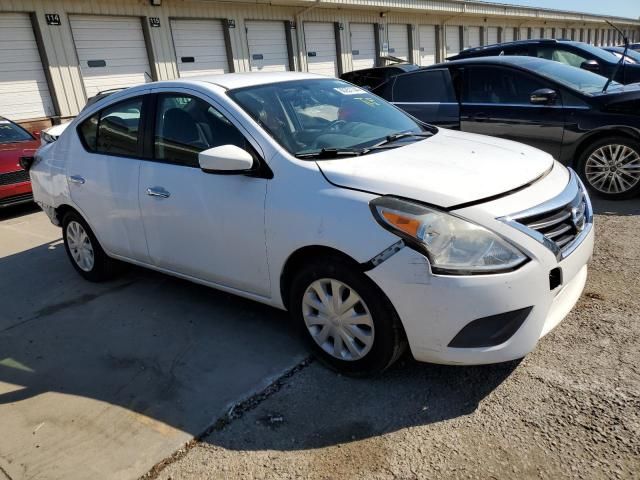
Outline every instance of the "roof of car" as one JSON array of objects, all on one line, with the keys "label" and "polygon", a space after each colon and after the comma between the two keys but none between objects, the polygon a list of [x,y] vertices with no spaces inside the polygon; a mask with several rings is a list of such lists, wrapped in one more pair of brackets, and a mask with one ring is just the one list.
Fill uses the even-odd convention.
[{"label": "roof of car", "polygon": [[233,89],[266,84],[307,79],[327,79],[332,77],[308,73],[298,72],[247,72],[243,73],[235,73],[212,75],[194,76],[174,81],[188,83],[194,81],[205,82],[217,85],[226,89]]},{"label": "roof of car", "polygon": [[453,65],[476,64],[509,64],[531,68],[545,63],[552,62],[552,60],[528,56],[519,56],[503,55],[501,56],[490,56],[463,58],[449,61],[423,68],[426,69],[430,69],[447,67]]},{"label": "roof of car", "polygon": [[514,41],[469,48],[461,51],[459,54],[452,56],[448,58],[456,58],[481,52],[495,49],[497,50],[514,46],[549,44],[556,44],[560,43],[565,44],[578,45],[584,42],[582,42],[564,39],[526,39],[524,40],[518,40]]}]

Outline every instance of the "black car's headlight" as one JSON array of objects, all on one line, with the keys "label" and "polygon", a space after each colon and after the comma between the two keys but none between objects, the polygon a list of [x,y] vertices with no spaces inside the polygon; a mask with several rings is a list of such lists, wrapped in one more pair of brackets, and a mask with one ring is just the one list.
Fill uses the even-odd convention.
[{"label": "black car's headlight", "polygon": [[437,274],[462,275],[496,273],[514,270],[529,260],[527,256],[514,246],[495,233],[481,226],[445,212],[408,201],[392,197],[380,197],[370,202],[370,206],[377,221],[384,227],[407,241],[408,245],[424,253],[430,260],[432,271]]}]

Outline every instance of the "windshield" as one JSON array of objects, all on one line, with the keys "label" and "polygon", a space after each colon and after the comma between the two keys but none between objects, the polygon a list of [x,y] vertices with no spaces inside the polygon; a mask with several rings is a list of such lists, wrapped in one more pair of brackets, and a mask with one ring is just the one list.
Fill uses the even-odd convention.
[{"label": "windshield", "polygon": [[327,150],[354,152],[373,146],[397,134],[422,134],[426,130],[410,117],[384,100],[360,88],[336,79],[319,79],[315,80],[301,80],[249,87],[230,91],[229,95],[291,154],[299,156]]},{"label": "windshield", "polygon": [[30,141],[34,138],[25,130],[9,121],[4,119],[0,119],[0,144],[14,143],[19,142]]},{"label": "windshield", "polygon": [[[631,49],[628,49],[626,55],[627,59],[625,60],[630,63],[640,63],[640,53],[635,51]],[[622,55],[624,51],[624,48],[617,48],[612,52],[619,60]]]},{"label": "windshield", "polygon": [[603,60],[603,61],[611,63],[615,63],[617,60],[616,56],[611,52],[602,49],[586,43],[579,43],[578,45],[580,49],[590,53],[599,59]]},{"label": "windshield", "polygon": [[[539,74],[585,94],[592,94],[601,92],[607,81],[607,78],[597,74],[582,69],[557,62],[536,63],[531,69]],[[610,87],[620,86],[619,82],[611,81]]]}]

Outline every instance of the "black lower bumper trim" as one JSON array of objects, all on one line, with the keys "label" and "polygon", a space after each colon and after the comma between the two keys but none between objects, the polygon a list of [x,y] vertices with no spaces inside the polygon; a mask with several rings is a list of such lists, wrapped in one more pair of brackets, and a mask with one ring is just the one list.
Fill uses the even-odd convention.
[{"label": "black lower bumper trim", "polygon": [[530,306],[517,310],[473,320],[464,327],[458,333],[449,344],[448,347],[459,348],[476,348],[489,347],[499,345],[511,338],[524,322],[533,308],[534,307]]}]

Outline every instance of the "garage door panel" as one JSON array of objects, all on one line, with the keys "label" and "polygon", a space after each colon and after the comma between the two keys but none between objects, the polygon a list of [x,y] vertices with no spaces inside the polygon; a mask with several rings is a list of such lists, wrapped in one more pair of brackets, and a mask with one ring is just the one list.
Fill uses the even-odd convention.
[{"label": "garage door panel", "polygon": [[468,27],[468,38],[467,47],[477,47],[481,45],[481,34],[480,27]]},{"label": "garage door panel", "polygon": [[447,26],[445,30],[446,49],[447,55],[454,55],[459,53],[461,49],[460,42],[460,31],[458,26]]},{"label": "garage door panel", "polygon": [[314,73],[332,76],[337,76],[337,58],[334,27],[333,23],[305,22],[304,27],[304,33],[307,56],[308,71]]},{"label": "garage door panel", "polygon": [[498,39],[498,28],[496,27],[488,27],[487,32],[487,44],[490,45],[497,44],[499,40]]},{"label": "garage door panel", "polygon": [[390,24],[388,27],[388,33],[389,55],[406,60],[409,58],[408,33],[407,24]]},{"label": "garage door panel", "polygon": [[372,24],[364,24],[350,23],[351,46],[352,60],[354,70],[374,67],[376,62],[376,56],[377,56],[375,40],[375,26]]},{"label": "garage door panel", "polygon": [[28,14],[2,13],[0,17],[0,114],[12,120],[22,120],[40,118],[54,115],[53,101],[50,94],[46,77],[41,61],[30,18]]},{"label": "garage door panel", "polygon": [[[100,91],[113,88],[128,87],[145,83],[151,80],[151,71],[140,19],[135,17],[83,16],[70,16],[70,21],[84,85],[88,97],[92,97]],[[91,65],[96,61],[103,61],[103,65]]]},{"label": "garage door panel", "polygon": [[289,62],[287,41],[284,21],[246,21],[247,40],[249,52],[250,67],[251,71],[289,71]]},{"label": "garage door panel", "polygon": [[229,71],[229,67],[223,26],[221,20],[201,20],[171,19],[171,28],[173,41],[177,59],[178,72],[180,77],[185,77],[208,74],[221,74]]},{"label": "garage door panel", "polygon": [[419,36],[420,62],[421,65],[426,66],[436,63],[436,30],[434,25],[421,25],[419,28]]}]

